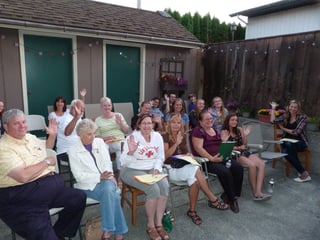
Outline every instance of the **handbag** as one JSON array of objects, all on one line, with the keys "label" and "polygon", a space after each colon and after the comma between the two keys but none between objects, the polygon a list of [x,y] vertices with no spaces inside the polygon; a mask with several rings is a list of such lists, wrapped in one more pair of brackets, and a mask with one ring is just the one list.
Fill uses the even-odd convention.
[{"label": "handbag", "polygon": [[190,164],[190,162],[180,159],[172,159],[171,162],[171,167],[174,168],[181,168],[188,164]]},{"label": "handbag", "polygon": [[97,217],[87,220],[85,227],[85,239],[88,240],[100,240],[102,235],[101,218],[102,217]]}]

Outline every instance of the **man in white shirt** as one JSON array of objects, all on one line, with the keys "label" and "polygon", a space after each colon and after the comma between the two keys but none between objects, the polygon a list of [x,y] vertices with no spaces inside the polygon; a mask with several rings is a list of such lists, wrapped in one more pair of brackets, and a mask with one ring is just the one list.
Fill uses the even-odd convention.
[{"label": "man in white shirt", "polygon": [[[70,106],[70,110],[65,117],[63,122],[61,122],[58,129],[56,149],[57,152],[58,164],[60,172],[64,172],[61,169],[61,162],[65,162],[68,163],[69,161],[68,157],[67,152],[71,146],[72,146],[79,141],[79,137],[76,132],[75,130],[78,123],[80,122],[85,110],[85,105],[83,101],[78,99],[76,99],[72,101]],[[69,180],[71,181],[71,174]]]}]

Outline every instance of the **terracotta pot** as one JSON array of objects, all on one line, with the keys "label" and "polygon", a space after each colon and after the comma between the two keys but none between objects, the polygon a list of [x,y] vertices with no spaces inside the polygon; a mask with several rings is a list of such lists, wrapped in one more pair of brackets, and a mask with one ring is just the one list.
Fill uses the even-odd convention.
[{"label": "terracotta pot", "polygon": [[269,123],[270,123],[270,115],[261,115],[259,114],[258,116],[258,120],[262,122]]}]

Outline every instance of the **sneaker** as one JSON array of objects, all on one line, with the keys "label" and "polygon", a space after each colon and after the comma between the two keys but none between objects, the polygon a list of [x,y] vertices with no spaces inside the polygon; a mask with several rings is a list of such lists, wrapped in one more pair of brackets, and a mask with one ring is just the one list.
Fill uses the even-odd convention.
[{"label": "sneaker", "polygon": [[302,178],[301,176],[296,178],[294,178],[294,181],[302,183],[303,182],[311,181],[311,177],[309,175],[306,177]]}]

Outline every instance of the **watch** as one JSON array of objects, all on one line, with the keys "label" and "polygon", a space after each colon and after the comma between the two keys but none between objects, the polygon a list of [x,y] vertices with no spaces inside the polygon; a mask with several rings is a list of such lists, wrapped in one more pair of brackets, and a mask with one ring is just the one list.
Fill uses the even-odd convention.
[{"label": "watch", "polygon": [[51,165],[51,161],[49,159],[45,159],[44,161],[49,167]]}]

